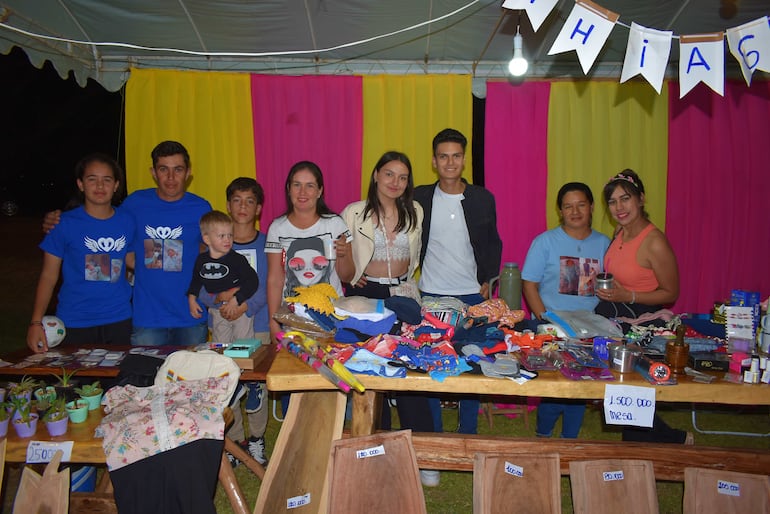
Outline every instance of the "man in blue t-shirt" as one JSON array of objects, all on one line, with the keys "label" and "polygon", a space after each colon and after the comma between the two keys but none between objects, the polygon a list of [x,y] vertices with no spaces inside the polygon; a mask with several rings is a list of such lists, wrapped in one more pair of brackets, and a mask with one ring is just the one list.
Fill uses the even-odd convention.
[{"label": "man in blue t-shirt", "polygon": [[[205,199],[185,191],[191,175],[190,155],[182,144],[174,141],[163,141],[151,151],[152,165],[150,171],[157,184],[157,188],[138,190],[128,196],[121,207],[134,217],[136,227],[133,248],[136,257],[133,302],[133,332],[131,338],[131,345],[191,345],[204,343],[208,336],[207,317],[206,313],[199,319],[193,318],[189,311],[186,292],[196,258],[203,248],[198,222],[202,215],[212,210],[211,205]],[[58,220],[59,212],[46,215],[43,229],[50,229]]]}]

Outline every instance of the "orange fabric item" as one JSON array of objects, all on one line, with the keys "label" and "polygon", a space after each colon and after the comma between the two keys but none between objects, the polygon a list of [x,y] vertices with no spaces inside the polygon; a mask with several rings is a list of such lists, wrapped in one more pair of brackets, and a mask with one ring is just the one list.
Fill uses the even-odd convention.
[{"label": "orange fabric item", "polygon": [[652,269],[645,268],[639,265],[636,258],[639,249],[643,241],[655,227],[651,222],[632,241],[622,242],[622,228],[611,243],[605,256],[605,263],[607,271],[612,274],[617,282],[630,291],[641,292],[649,292],[657,289],[659,284]]}]

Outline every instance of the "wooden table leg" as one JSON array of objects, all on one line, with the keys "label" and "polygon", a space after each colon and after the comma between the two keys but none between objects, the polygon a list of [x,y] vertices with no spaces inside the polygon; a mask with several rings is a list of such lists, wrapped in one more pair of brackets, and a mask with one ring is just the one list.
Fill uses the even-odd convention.
[{"label": "wooden table leg", "polygon": [[380,422],[383,394],[375,391],[368,390],[363,393],[352,393],[352,409],[351,436],[363,436],[373,434]]},{"label": "wooden table leg", "polygon": [[225,449],[238,459],[255,474],[260,480],[264,480],[265,468],[258,462],[237,443],[230,439],[229,437],[225,436]]},{"label": "wooden table leg", "polygon": [[219,472],[219,481],[227,495],[234,513],[237,514],[250,514],[244,495],[237,481],[232,467],[225,455],[223,450]]}]

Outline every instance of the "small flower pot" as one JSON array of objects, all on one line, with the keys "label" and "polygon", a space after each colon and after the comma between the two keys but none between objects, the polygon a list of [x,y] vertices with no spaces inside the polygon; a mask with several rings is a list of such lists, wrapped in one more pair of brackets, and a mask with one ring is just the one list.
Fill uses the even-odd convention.
[{"label": "small flower pot", "polygon": [[38,402],[47,401],[49,404],[55,400],[57,396],[55,387],[51,386],[47,386],[43,388],[39,388],[34,391],[34,396]]},{"label": "small flower pot", "polygon": [[73,423],[83,423],[87,419],[88,413],[88,405],[85,401],[81,400],[76,400],[70,402],[66,404],[66,408],[70,419]]},{"label": "small flower pot", "polygon": [[32,390],[26,390],[18,394],[10,394],[9,392],[8,396],[9,400],[13,398],[18,397],[24,398],[27,402],[31,401],[32,395]]},{"label": "small flower pot", "polygon": [[51,437],[62,435],[66,433],[70,417],[66,416],[61,419],[52,421],[46,421],[46,427]]},{"label": "small flower pot", "polygon": [[87,402],[89,411],[98,409],[100,407],[102,398],[103,396],[103,392],[100,392],[99,394],[91,396],[81,396],[82,400]]},{"label": "small flower pot", "polygon": [[72,380],[68,386],[64,386],[58,385],[54,386],[58,397],[64,397],[65,401],[69,402],[77,399],[78,395],[75,391],[75,387],[78,385]]},{"label": "small flower pot", "polygon": [[0,420],[0,438],[6,436],[8,431],[8,427],[10,422],[10,415],[3,420]]},{"label": "small flower pot", "polygon": [[20,419],[13,420],[13,425],[19,438],[27,438],[32,437],[35,433],[37,429],[38,418],[37,414],[31,414],[29,422],[27,424]]}]

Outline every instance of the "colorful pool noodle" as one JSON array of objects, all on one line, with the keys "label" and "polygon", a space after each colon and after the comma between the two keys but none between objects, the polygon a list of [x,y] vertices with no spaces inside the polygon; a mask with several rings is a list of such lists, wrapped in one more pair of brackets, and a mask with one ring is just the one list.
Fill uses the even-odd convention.
[{"label": "colorful pool noodle", "polygon": [[334,358],[326,351],[313,339],[300,332],[294,331],[289,331],[283,334],[283,337],[299,343],[304,350],[321,361],[349,386],[355,389],[359,392],[364,392],[365,388],[361,382],[340,362]]},{"label": "colorful pool noodle", "polygon": [[307,364],[339,389],[346,393],[350,392],[351,386],[339,377],[320,360],[313,356],[303,349],[303,347],[294,342],[289,338],[284,338],[280,344],[284,347],[291,353]]},{"label": "colorful pool noodle", "polygon": [[344,381],[359,392],[364,392],[365,388],[361,382],[340,362],[327,353],[317,342],[310,338],[303,338],[300,343],[310,354],[321,360]]}]

